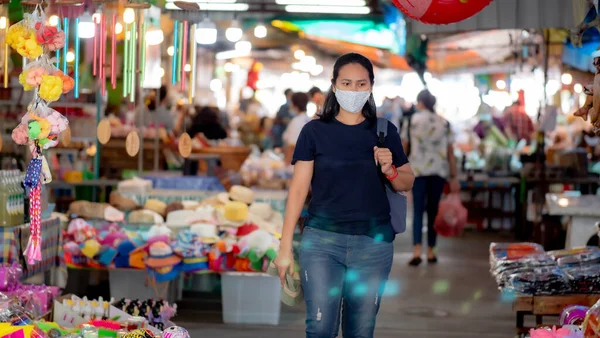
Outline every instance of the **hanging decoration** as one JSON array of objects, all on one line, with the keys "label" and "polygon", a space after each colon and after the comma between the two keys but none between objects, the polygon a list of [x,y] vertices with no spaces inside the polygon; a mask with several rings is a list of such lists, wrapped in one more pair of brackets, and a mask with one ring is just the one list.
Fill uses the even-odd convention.
[{"label": "hanging decoration", "polygon": [[29,146],[31,154],[31,161],[28,166],[24,185],[29,193],[30,229],[31,235],[24,253],[28,264],[34,264],[42,260],[41,253],[41,185],[51,181],[51,174],[42,150],[57,146],[59,135],[68,128],[68,120],[62,115],[48,106],[48,104],[59,99],[61,95],[73,89],[73,80],[66,75],[66,70],[62,72],[56,67],[56,59],[51,57],[59,49],[65,46],[67,33],[62,31],[57,27],[48,26],[46,18],[40,5],[36,5],[32,13],[25,14],[23,20],[9,27],[6,38],[6,42],[21,55],[30,61],[24,68],[19,80],[25,90],[34,90],[34,98],[27,108],[27,113],[21,120],[20,124],[12,131],[12,138],[17,144]]},{"label": "hanging decoration", "polygon": [[403,13],[416,20],[428,24],[442,25],[460,22],[473,16],[481,11],[490,4],[494,0],[392,0],[395,6],[399,8]]},{"label": "hanging decoration", "polygon": [[176,2],[175,5],[182,10],[171,12],[171,16],[174,21],[173,44],[173,54],[171,62],[171,82],[173,85],[180,84],[180,90],[185,92],[187,89],[188,95],[188,103],[193,104],[196,88],[196,74],[195,70],[197,66],[197,33],[198,25],[194,24],[190,25],[190,22],[198,22],[205,18],[197,4],[193,3]]},{"label": "hanging decoration", "polygon": [[7,41],[7,34],[9,26],[8,11],[7,5],[9,2],[8,0],[0,1],[1,6],[0,11],[0,57],[2,57],[1,63],[3,66],[3,78],[4,88],[8,88],[9,73],[8,69],[9,51],[10,46]]}]

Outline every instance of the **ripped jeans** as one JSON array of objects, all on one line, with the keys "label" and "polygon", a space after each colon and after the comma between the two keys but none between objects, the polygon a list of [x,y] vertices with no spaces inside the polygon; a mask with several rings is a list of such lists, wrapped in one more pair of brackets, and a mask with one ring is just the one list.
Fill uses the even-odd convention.
[{"label": "ripped jeans", "polygon": [[341,316],[343,338],[373,338],[376,320],[382,297],[391,268],[393,259],[393,243],[377,241],[371,237],[358,235],[348,235],[306,227],[304,231],[300,248],[299,257],[300,270],[307,310],[306,338],[333,338],[338,336]]}]

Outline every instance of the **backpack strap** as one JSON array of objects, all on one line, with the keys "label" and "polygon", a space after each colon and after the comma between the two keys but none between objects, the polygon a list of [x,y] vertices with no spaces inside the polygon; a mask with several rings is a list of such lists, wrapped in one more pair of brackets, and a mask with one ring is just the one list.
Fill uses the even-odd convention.
[{"label": "backpack strap", "polygon": [[411,123],[412,119],[412,115],[411,115],[407,117],[407,141],[406,139],[407,145],[407,149],[405,149],[405,153],[407,157],[409,157],[411,152],[411,146],[412,142],[411,137],[411,127],[412,127]]},{"label": "backpack strap", "polygon": [[377,121],[377,129],[378,145],[379,147],[383,146],[385,139],[387,135],[388,127],[388,120],[385,118],[378,118]]}]

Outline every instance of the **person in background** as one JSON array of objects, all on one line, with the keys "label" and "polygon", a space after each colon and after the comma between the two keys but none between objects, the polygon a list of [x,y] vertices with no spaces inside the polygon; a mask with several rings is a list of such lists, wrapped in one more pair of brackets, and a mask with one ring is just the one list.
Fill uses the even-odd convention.
[{"label": "person in background", "polygon": [[[221,125],[219,121],[219,113],[218,108],[206,106],[203,107],[199,106],[194,107],[195,113],[191,120],[191,125],[187,127],[187,132],[192,139],[200,134],[202,134],[207,140],[219,140],[227,138],[227,132]],[[184,175],[196,175],[199,168],[197,160],[191,160],[185,159],[184,164]]]},{"label": "person in background", "polygon": [[321,113],[325,103],[326,98],[324,94],[321,90],[321,89],[317,87],[314,87],[309,90],[308,94],[310,101],[311,102],[315,104],[317,108],[317,115]]},{"label": "person in background", "polygon": [[286,98],[286,103],[282,105],[277,113],[273,124],[272,133],[273,148],[279,148],[283,146],[283,141],[282,137],[285,130],[288,124],[293,116],[290,112],[290,105],[291,99],[293,92],[291,89],[286,89],[284,93]]},{"label": "person in background", "polygon": [[500,132],[504,133],[504,124],[501,118],[499,118],[493,115],[493,108],[486,104],[487,103],[482,103],[478,111],[478,115],[479,121],[473,130],[477,134],[480,139],[484,139],[489,133],[492,126],[495,126]]},{"label": "person in background", "polygon": [[509,137],[517,142],[523,139],[530,143],[534,136],[535,128],[533,122],[526,112],[524,105],[524,92],[520,91],[518,100],[505,110],[504,119],[505,130]]},{"label": "person in background", "polygon": [[312,194],[299,251],[300,273],[306,306],[306,338],[337,337],[341,321],[344,337],[373,338],[376,318],[393,261],[393,242],[395,235],[390,218],[390,207],[382,180],[388,180],[396,192],[411,190],[414,177],[403,150],[399,135],[392,123],[387,122],[387,136],[382,147],[377,147],[377,124],[376,108],[373,96],[374,72],[372,62],[360,54],[351,53],[339,57],[334,66],[331,87],[319,118],[309,121],[300,132],[293,155],[294,172],[288,196],[280,248],[275,262],[283,285],[287,274],[294,271],[292,246],[295,228],[310,189]]},{"label": "person in background", "polygon": [[259,134],[260,138],[260,147],[264,152],[264,150],[273,148],[273,127],[274,129],[273,123],[273,119],[268,117],[262,117],[260,121],[260,130]]},{"label": "person in background", "polygon": [[[175,126],[175,120],[176,116],[172,114],[169,106],[168,95],[168,91],[167,86],[163,85],[149,97],[149,101],[147,105],[149,112],[148,114],[144,114],[143,118],[144,126],[148,127],[152,125],[156,127],[164,127],[169,132],[173,130]],[[142,117],[138,114],[136,122],[139,126]],[[157,94],[159,103],[157,107],[156,100]]]},{"label": "person in background", "polygon": [[386,97],[383,102],[380,108],[379,107],[380,116],[386,118],[396,126],[396,128],[400,129],[400,122],[402,118],[403,113],[402,106],[402,100],[400,97],[390,98]]},{"label": "person in background", "polygon": [[285,147],[286,162],[291,163],[293,153],[302,129],[311,119],[306,113],[309,100],[308,95],[304,93],[294,93],[291,98],[290,112],[295,116],[288,125],[283,135],[283,139]]},{"label": "person in background", "polygon": [[414,246],[413,257],[409,263],[413,267],[421,264],[423,214],[427,211],[427,223],[428,247],[427,258],[429,263],[437,263],[435,249],[437,236],[434,226],[434,222],[438,212],[438,208],[447,179],[451,180],[451,191],[456,192],[461,188],[456,178],[456,160],[454,156],[453,139],[449,123],[435,112],[436,99],[428,90],[424,90],[418,94],[416,107],[417,111],[403,125],[401,136],[416,178],[412,189],[413,197],[413,242]]}]

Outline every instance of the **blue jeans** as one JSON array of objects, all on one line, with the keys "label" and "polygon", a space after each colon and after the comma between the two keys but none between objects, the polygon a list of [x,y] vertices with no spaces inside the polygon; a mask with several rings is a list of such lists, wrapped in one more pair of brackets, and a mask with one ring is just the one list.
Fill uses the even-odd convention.
[{"label": "blue jeans", "polygon": [[437,236],[434,226],[434,222],[438,212],[439,203],[441,199],[446,181],[442,176],[424,176],[420,177],[416,177],[412,190],[413,196],[413,241],[414,245],[422,245],[423,214],[427,211],[428,241],[428,248],[435,248]]},{"label": "blue jeans", "polygon": [[373,338],[376,320],[382,297],[391,268],[393,259],[393,243],[379,241],[367,236],[342,234],[306,227],[304,231],[300,248],[299,259],[301,278],[307,310],[306,338],[333,338],[338,336],[341,316],[343,338]]}]

